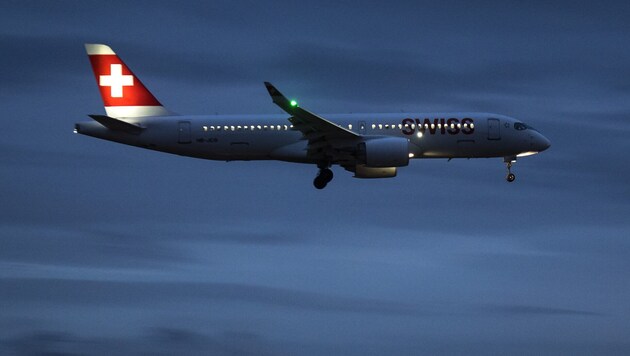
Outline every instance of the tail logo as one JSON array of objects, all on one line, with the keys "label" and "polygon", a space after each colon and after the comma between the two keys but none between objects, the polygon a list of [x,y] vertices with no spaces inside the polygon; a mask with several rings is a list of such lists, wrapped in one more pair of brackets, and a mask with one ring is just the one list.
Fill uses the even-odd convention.
[{"label": "tail logo", "polygon": [[144,85],[141,81],[124,63],[109,46],[102,44],[84,44],[93,70],[96,82],[108,116],[114,118],[128,118],[152,116],[164,116],[175,114],[165,109]]},{"label": "tail logo", "polygon": [[110,96],[113,98],[123,98],[123,87],[128,86],[134,86],[134,79],[132,75],[122,75],[122,64],[110,64],[110,75],[99,75],[99,86],[106,87],[110,87]]}]

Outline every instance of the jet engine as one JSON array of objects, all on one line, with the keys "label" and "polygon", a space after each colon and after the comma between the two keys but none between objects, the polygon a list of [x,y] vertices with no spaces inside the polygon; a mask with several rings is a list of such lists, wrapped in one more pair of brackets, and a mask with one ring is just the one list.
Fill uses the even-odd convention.
[{"label": "jet engine", "polygon": [[396,167],[407,166],[409,162],[409,140],[401,137],[378,137],[380,138],[369,139],[359,144],[358,151],[360,160],[365,163],[365,167],[373,168]]},{"label": "jet engine", "polygon": [[354,178],[388,178],[395,177],[397,173],[397,167],[367,167],[363,165],[357,165],[355,168],[355,173]]}]

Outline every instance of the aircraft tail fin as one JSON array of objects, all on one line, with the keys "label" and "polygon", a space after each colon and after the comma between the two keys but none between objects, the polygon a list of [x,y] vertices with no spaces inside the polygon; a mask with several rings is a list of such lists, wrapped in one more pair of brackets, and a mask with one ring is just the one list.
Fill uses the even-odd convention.
[{"label": "aircraft tail fin", "polygon": [[107,116],[115,118],[173,115],[174,114],[165,108],[116,54],[109,46],[102,44],[85,44],[86,49],[105,108]]}]

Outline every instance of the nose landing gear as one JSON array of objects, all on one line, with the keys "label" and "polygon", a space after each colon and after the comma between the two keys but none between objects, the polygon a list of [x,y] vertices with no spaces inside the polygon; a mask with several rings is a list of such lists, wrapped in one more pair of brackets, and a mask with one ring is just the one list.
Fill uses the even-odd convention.
[{"label": "nose landing gear", "polygon": [[315,178],[313,182],[313,186],[314,185],[316,189],[321,189],[325,188],[328,183],[333,179],[333,173],[331,169],[327,168],[321,168],[318,174]]},{"label": "nose landing gear", "polygon": [[510,183],[514,181],[516,177],[511,171],[512,164],[516,162],[516,158],[514,157],[507,157],[503,159],[506,164],[507,170],[508,175],[507,173],[506,180]]}]

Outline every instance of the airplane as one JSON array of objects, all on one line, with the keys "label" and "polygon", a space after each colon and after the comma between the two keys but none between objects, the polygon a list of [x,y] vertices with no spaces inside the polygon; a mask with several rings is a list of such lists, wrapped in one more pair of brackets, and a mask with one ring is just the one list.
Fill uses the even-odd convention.
[{"label": "airplane", "polygon": [[337,165],[354,174],[355,178],[390,178],[396,176],[398,168],[408,166],[411,159],[438,158],[482,158],[501,157],[506,165],[508,183],[516,180],[511,168],[518,158],[540,153],[550,147],[550,141],[537,130],[521,121],[504,115],[467,112],[442,113],[342,114],[320,116],[303,108],[297,102],[286,97],[268,81],[264,83],[273,103],[286,113],[282,115],[221,115],[189,116],[179,115],[165,108],[109,46],[102,44],[85,44],[86,49],[105,108],[106,115],[98,114],[88,115],[93,121],[75,123],[74,132],[110,141],[162,152],[210,160],[275,160],[316,165],[319,171],[313,182],[316,189],[324,189],[333,178],[332,166]]}]

